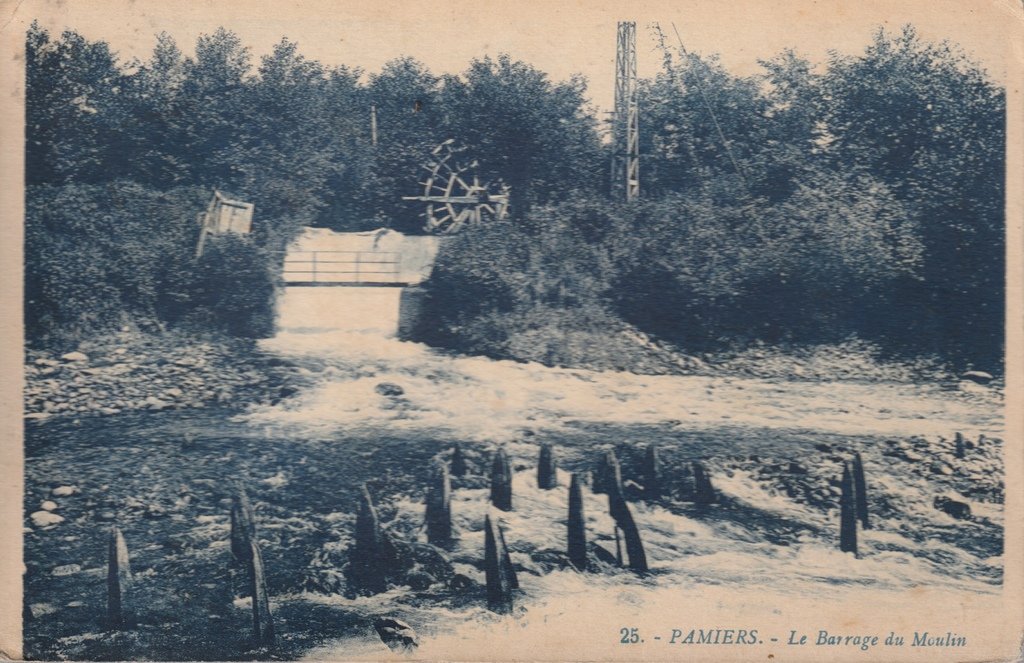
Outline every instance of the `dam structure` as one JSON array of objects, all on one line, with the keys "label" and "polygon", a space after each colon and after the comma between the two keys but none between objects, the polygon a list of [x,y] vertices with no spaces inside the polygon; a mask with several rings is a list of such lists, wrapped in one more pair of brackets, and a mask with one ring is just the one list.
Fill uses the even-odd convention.
[{"label": "dam structure", "polygon": [[312,333],[343,331],[374,333],[389,337],[406,338],[418,314],[424,291],[419,286],[429,278],[442,238],[435,236],[406,235],[390,229],[342,233],[320,228],[305,228],[300,236],[288,246],[284,257],[282,275],[283,284],[277,300],[277,331],[296,333]]}]

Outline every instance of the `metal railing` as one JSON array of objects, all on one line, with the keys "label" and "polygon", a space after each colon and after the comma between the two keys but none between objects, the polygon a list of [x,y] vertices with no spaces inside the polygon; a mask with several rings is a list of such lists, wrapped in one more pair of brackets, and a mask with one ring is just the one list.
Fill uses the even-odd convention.
[{"label": "metal railing", "polygon": [[383,251],[289,251],[285,256],[282,275],[285,283],[384,284],[401,284],[399,253]]}]

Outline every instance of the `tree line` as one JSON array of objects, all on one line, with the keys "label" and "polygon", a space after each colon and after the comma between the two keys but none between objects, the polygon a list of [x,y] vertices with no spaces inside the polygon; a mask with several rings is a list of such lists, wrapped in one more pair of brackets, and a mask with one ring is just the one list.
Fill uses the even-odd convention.
[{"label": "tree line", "polygon": [[[190,57],[162,34],[148,60],[122,62],[107,44],[67,31],[57,37],[34,24],[26,37],[26,324],[30,340],[85,333],[133,318],[159,325],[195,324],[255,335],[269,333],[267,286],[230,293],[218,279],[232,278],[208,259],[197,266],[187,250],[197,231],[195,216],[213,187],[256,204],[257,222],[253,240],[226,249],[258,284],[273,282],[275,253],[305,224],[355,231],[384,225],[416,233],[423,222],[402,196],[417,193],[431,148],[452,137],[481,165],[482,177],[511,185],[513,214],[508,221],[466,231],[446,245],[431,286],[432,323],[422,333],[435,343],[502,356],[515,356],[516,335],[549,323],[599,327],[621,319],[686,349],[707,349],[744,342],[829,342],[856,335],[902,353],[932,353],[964,364],[1002,361],[1005,93],[954,44],[925,42],[912,30],[876,33],[863,53],[811,63],[790,50],[762,63],[760,74],[743,77],[729,74],[715,57],[684,54],[662,46],[662,71],[640,83],[641,201],[629,205],[609,199],[609,148],[581,77],[555,83],[530,64],[503,56],[474,59],[463,73],[436,75],[411,57],[394,60],[374,74],[306,59],[287,38],[257,62],[235,34],[223,29],[199,37]],[[376,108],[378,132],[373,144],[369,109]]]}]

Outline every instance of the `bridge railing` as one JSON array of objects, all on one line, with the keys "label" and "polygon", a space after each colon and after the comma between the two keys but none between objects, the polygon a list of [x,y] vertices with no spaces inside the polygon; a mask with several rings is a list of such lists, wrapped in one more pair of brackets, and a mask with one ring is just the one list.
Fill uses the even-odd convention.
[{"label": "bridge railing", "polygon": [[282,273],[285,283],[384,284],[394,284],[398,285],[403,283],[400,267],[400,256],[399,252],[377,251],[290,251],[285,254]]}]

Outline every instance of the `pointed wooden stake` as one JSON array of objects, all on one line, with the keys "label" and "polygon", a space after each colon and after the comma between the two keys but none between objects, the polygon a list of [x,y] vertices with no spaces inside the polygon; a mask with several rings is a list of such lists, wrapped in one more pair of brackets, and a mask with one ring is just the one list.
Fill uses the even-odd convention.
[{"label": "pointed wooden stake", "polygon": [[651,444],[646,449],[643,468],[644,484],[644,498],[650,500],[656,500],[661,497],[662,491],[661,463],[656,445]]},{"label": "pointed wooden stake", "polygon": [[694,461],[692,465],[694,481],[694,502],[699,505],[708,505],[717,502],[717,495],[707,471],[700,462]]},{"label": "pointed wooden stake", "polygon": [[517,576],[513,568],[507,544],[500,524],[496,523],[496,529],[498,536],[499,550],[501,551],[502,567],[502,572],[506,574],[506,579],[510,588],[515,589],[519,589],[519,584]]},{"label": "pointed wooden stake", "polygon": [[125,604],[127,600],[127,594],[131,579],[129,556],[125,540],[121,532],[117,527],[113,527],[110,532],[108,544],[108,563],[107,586],[108,591],[107,610],[107,616],[109,627],[116,629],[121,628],[125,623]]},{"label": "pointed wooden stake", "polygon": [[[625,551],[628,558],[628,567],[643,574],[649,570],[644,549],[638,528],[622,493],[621,486],[617,489],[608,493],[610,514],[615,521],[617,527],[616,536],[618,542],[618,529],[622,529],[622,534],[625,544]],[[619,558],[621,564],[621,552]]]},{"label": "pointed wooden stake", "polygon": [[844,462],[843,467],[843,475],[841,483],[840,510],[840,551],[845,552],[850,552],[857,556],[857,528],[855,510],[855,501],[853,480],[849,465]]},{"label": "pointed wooden stake", "polygon": [[549,444],[542,444],[540,448],[538,467],[538,487],[543,490],[547,490],[556,488],[558,484],[557,475],[557,465],[555,460],[552,446]]},{"label": "pointed wooden stake", "polygon": [[263,646],[272,644],[274,640],[274,628],[266,584],[265,573],[261,552],[256,541],[254,540],[250,543],[251,577],[251,587],[254,639],[258,645]]},{"label": "pointed wooden stake", "polygon": [[428,543],[442,547],[450,545],[452,537],[451,504],[451,492],[450,481],[447,464],[441,463],[437,468],[427,493],[426,502],[426,515],[425,515]]},{"label": "pointed wooden stake", "polygon": [[356,520],[354,542],[350,562],[357,584],[363,589],[373,593],[383,592],[386,588],[386,580],[384,572],[385,542],[385,535],[381,529],[377,513],[366,485],[362,487],[360,505]]},{"label": "pointed wooden stake", "polygon": [[451,475],[457,477],[463,477],[467,472],[467,463],[460,446],[457,442],[453,448],[450,463]]},{"label": "pointed wooden stake", "polygon": [[231,513],[231,550],[234,558],[238,563],[247,564],[251,553],[250,543],[256,539],[255,519],[252,507],[244,490],[239,490],[233,498]]},{"label": "pointed wooden stake", "polygon": [[621,492],[621,469],[614,450],[609,450],[599,458],[597,467],[594,474],[593,491],[596,494],[604,493],[609,494],[614,490]]},{"label": "pointed wooden stake", "polygon": [[495,507],[504,511],[513,511],[512,492],[512,474],[507,456],[504,448],[499,448],[494,456],[491,474],[491,502]]},{"label": "pointed wooden stake", "polygon": [[506,565],[507,550],[503,550],[503,540],[495,523],[488,514],[485,518],[485,573],[488,602],[488,609],[500,613],[507,613],[512,610],[513,602],[511,579],[515,577],[514,571]]},{"label": "pointed wooden stake", "polygon": [[621,567],[625,566],[624,561],[620,533],[620,529],[617,525],[612,529],[614,530],[616,561],[617,566]]},{"label": "pointed wooden stake", "polygon": [[571,477],[569,492],[567,551],[569,559],[575,568],[582,571],[587,569],[586,529],[582,493],[579,478],[574,472]]},{"label": "pointed wooden stake", "polygon": [[853,462],[853,477],[855,498],[856,516],[860,521],[863,529],[870,529],[867,495],[866,490],[866,481],[861,454],[856,452]]}]

